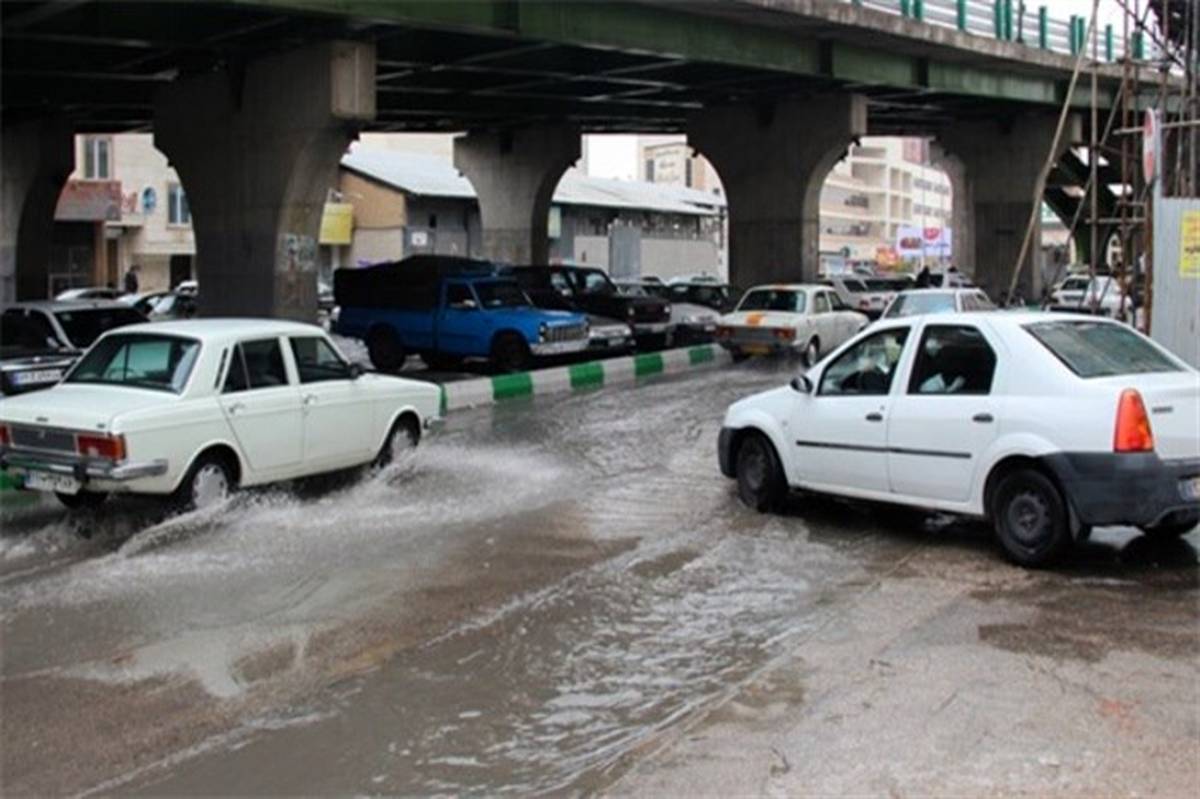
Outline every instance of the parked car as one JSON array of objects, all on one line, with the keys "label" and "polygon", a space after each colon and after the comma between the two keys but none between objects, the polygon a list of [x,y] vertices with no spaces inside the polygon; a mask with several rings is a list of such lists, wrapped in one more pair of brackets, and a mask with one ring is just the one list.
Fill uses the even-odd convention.
[{"label": "parked car", "polygon": [[0,313],[0,395],[8,396],[50,387],[59,381],[79,356],[79,352],[62,343],[51,329],[37,319],[21,314]]},{"label": "parked car", "polygon": [[776,507],[790,489],[801,489],[989,519],[1007,556],[1025,566],[1050,564],[1094,526],[1128,524],[1160,537],[1183,534],[1200,522],[1200,374],[1128,326],[1092,317],[1018,311],[927,316],[882,320],[785,387],[749,397],[730,406],[719,439],[720,471],[736,480],[741,501],[762,511]]},{"label": "parked car", "polygon": [[54,299],[58,301],[101,300],[117,300],[125,296],[126,292],[114,288],[104,287],[78,287],[59,292]]},{"label": "parked car", "polygon": [[822,282],[834,290],[845,305],[856,310],[872,319],[878,318],[896,292],[885,289],[873,289],[867,284],[868,279],[854,275],[833,275]]},{"label": "parked car", "polygon": [[730,312],[736,305],[741,296],[742,292],[728,283],[720,282],[714,279],[710,281],[689,282],[677,281],[668,285],[663,296],[673,304],[677,302],[704,306],[722,313]]},{"label": "parked car", "polygon": [[177,292],[167,292],[157,295],[147,303],[136,305],[139,310],[143,309],[150,321],[167,321],[194,318],[198,310],[198,296],[193,293],[183,293]]},{"label": "parked car", "polygon": [[1116,317],[1133,309],[1134,305],[1133,298],[1124,296],[1118,281],[1110,276],[1101,276],[1076,275],[1067,278],[1053,287],[1050,293],[1049,306],[1054,309],[1099,314]]},{"label": "parked car", "polygon": [[943,272],[938,272],[930,274],[928,278],[928,288],[975,288],[974,284],[967,276],[955,269],[950,269]]},{"label": "parked car", "polygon": [[[712,308],[684,300],[680,301],[671,300],[670,304],[673,332],[673,343],[684,345],[708,342],[714,339],[720,313]],[[686,297],[686,286],[665,286],[661,283],[649,282],[637,279],[620,279],[613,281],[621,292],[627,296],[669,298],[670,293],[677,288],[685,289],[679,296]]]},{"label": "parked car", "polygon": [[498,368],[511,371],[527,368],[535,357],[578,353],[588,348],[588,322],[583,313],[537,309],[513,279],[496,275],[496,266],[488,262],[444,256],[418,255],[399,261],[361,268],[335,270],[335,293],[340,310],[334,329],[339,334],[364,340],[373,366],[387,372],[401,368],[408,354],[417,353],[432,369],[452,369],[468,358],[487,358]]},{"label": "parked car", "polygon": [[505,268],[501,273],[513,277],[538,308],[572,310],[625,321],[633,328],[638,348],[651,348],[667,346],[672,342],[671,311],[669,303],[657,298],[635,297],[622,294],[604,271],[596,268],[560,265],[548,266],[522,266]]},{"label": "parked car", "polygon": [[822,353],[837,347],[864,327],[869,321],[865,315],[848,309],[831,288],[817,285],[786,284],[763,286],[750,289],[742,298],[734,312],[721,317],[717,329],[717,341],[737,359],[753,355],[782,353],[802,355],[807,363],[815,363]]},{"label": "parked car", "polygon": [[910,289],[897,294],[881,315],[881,318],[889,319],[928,314],[989,310],[995,309],[994,305],[984,292],[976,288],[967,289]]},{"label": "parked car", "polygon": [[9,327],[19,325],[27,331],[21,335],[25,341],[32,344],[35,337],[63,356],[69,353],[75,358],[102,334],[114,328],[145,322],[147,317],[135,309],[119,301],[34,301],[17,303],[7,307],[0,315]]},{"label": "parked car", "polygon": [[438,417],[440,391],[435,384],[364,373],[344,358],[325,333],[315,326],[274,320],[208,319],[146,324],[105,334],[89,349],[60,384],[34,396],[0,399],[0,466],[22,477],[26,489],[55,493],[67,507],[91,507],[115,492],[170,497],[182,506],[201,508],[223,501],[233,490],[389,460],[400,450],[413,446]]},{"label": "parked car", "polygon": [[194,295],[198,294],[198,281],[193,279],[192,279],[182,281],[175,286],[173,291],[180,294],[187,294]]}]

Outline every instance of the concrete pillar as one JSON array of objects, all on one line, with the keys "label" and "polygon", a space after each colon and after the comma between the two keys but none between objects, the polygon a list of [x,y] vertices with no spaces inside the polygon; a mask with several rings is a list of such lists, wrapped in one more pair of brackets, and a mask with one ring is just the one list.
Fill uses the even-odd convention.
[{"label": "concrete pillar", "polygon": [[961,159],[947,152],[938,143],[933,143],[930,148],[930,159],[932,164],[946,174],[951,186],[951,232],[952,262],[960,271],[972,276],[975,258],[974,239],[974,202],[971,182],[967,178],[966,169]]},{"label": "concrete pillar", "polygon": [[155,108],[155,145],[165,153],[180,176],[189,203],[196,240],[196,268],[201,315],[257,315],[315,321],[319,225],[328,189],[335,187],[338,163],[361,124],[375,114],[375,57],[373,45],[355,42],[324,42],[250,62],[237,69],[218,71],[178,81],[160,91]]},{"label": "concrete pillar", "polygon": [[70,125],[63,118],[51,118],[5,126],[0,134],[0,263],[0,305],[22,300],[46,298],[48,290],[48,269],[55,208],[63,187],[74,167],[74,138]]},{"label": "concrete pillar", "polygon": [[[1001,120],[985,120],[955,123],[938,136],[938,143],[944,152],[962,162],[971,208],[971,250],[963,250],[959,265],[996,301],[1008,289],[1035,201],[1033,194],[1038,175],[1052,147],[1057,120],[1057,115],[1030,113]],[[1040,297],[1043,287],[1042,272],[1040,211],[1034,215],[1035,231],[1023,263],[1018,292],[1028,300]],[[1078,140],[1078,131],[1070,124],[1062,136],[1055,157],[1056,161],[1070,141]]]},{"label": "concrete pillar", "polygon": [[725,189],[729,216],[729,280],[742,287],[771,282],[815,280],[818,274],[820,221],[819,200],[825,178],[855,138],[867,134],[867,108],[865,96],[841,94],[802,99],[791,98],[770,106],[731,106],[700,111],[688,124],[688,142],[713,164]]},{"label": "concrete pillar", "polygon": [[549,124],[496,132],[476,132],[457,137],[454,141],[454,165],[473,185],[480,207],[484,257],[498,262],[518,264],[546,264],[548,260],[548,214],[555,189],[564,171],[581,157],[579,127],[569,124]]}]

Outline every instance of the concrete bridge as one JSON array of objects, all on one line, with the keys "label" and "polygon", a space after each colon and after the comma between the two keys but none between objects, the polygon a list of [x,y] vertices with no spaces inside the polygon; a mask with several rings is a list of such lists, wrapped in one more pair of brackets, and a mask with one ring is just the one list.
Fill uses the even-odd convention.
[{"label": "concrete bridge", "polygon": [[[486,252],[510,262],[545,259],[549,200],[563,171],[579,157],[582,132],[680,132],[715,165],[728,192],[731,280],[741,284],[816,276],[819,196],[826,173],[862,135],[932,135],[939,160],[953,180],[963,263],[994,290],[1006,285],[1032,207],[1036,174],[1050,148],[1075,58],[1062,52],[1044,11],[1032,31],[1024,18],[1013,20],[1012,0],[872,0],[644,0],[633,2],[536,2],[532,0],[245,0],[171,3],[17,0],[2,5],[3,219],[0,230],[0,301],[41,292],[55,199],[74,163],[72,133],[148,130],[177,169],[192,207],[204,312],[311,317],[315,306],[315,245],[321,209],[341,155],[359,131],[467,131],[455,142],[455,162],[479,195]],[[1119,91],[1120,69],[1101,66],[1097,104],[1110,107]],[[972,33],[982,9],[994,9],[995,35]],[[1090,81],[1081,81],[1072,101],[1079,111],[1090,105]],[[1077,119],[1056,154],[1083,136]],[[1069,45],[1077,50],[1080,26],[1071,22]]]}]

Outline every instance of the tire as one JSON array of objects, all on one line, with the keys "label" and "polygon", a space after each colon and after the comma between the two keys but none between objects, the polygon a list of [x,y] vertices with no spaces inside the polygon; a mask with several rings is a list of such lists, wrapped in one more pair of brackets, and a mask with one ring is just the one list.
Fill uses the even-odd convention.
[{"label": "tire", "polygon": [[747,506],[760,512],[776,510],[781,506],[786,495],[786,481],[774,447],[766,437],[760,434],[751,434],[741,444],[737,451],[735,468],[739,499]]},{"label": "tire", "polygon": [[743,351],[735,349],[730,350],[731,358],[734,363],[740,363],[746,361],[750,356]]},{"label": "tire", "polygon": [[394,423],[375,460],[374,465],[378,467],[384,467],[395,461],[403,452],[412,450],[418,445],[420,437],[419,425],[409,416],[403,416]]},{"label": "tire", "polygon": [[404,364],[406,356],[403,345],[393,329],[385,326],[380,326],[372,329],[368,334],[366,342],[370,359],[373,365],[377,370],[387,372],[399,371]]},{"label": "tire", "polygon": [[1056,485],[1046,476],[1034,469],[1020,469],[1004,477],[996,488],[991,505],[992,522],[998,539],[1006,554],[1013,562],[1026,567],[1039,567],[1050,565],[1063,555],[1072,543],[1069,516],[1066,504]]},{"label": "tire", "polygon": [[501,372],[515,372],[527,369],[531,360],[530,350],[526,342],[520,335],[513,333],[503,333],[496,337],[493,343],[491,353],[491,362]]},{"label": "tire", "polygon": [[108,492],[95,492],[81,491],[75,495],[59,492],[55,492],[56,497],[62,505],[71,510],[92,510],[98,508],[106,502],[109,496]]},{"label": "tire", "polygon": [[236,489],[236,482],[233,476],[233,471],[223,456],[212,453],[202,455],[190,468],[173,496],[173,504],[181,510],[185,511],[210,509],[226,501]]},{"label": "tire", "polygon": [[461,366],[462,362],[461,358],[443,353],[429,352],[421,353],[421,359],[430,370],[437,371],[453,371],[457,369]]},{"label": "tire", "polygon": [[1200,522],[1200,512],[1194,512],[1184,515],[1178,519],[1151,527],[1143,528],[1143,533],[1148,537],[1155,540],[1167,540],[1179,537],[1186,534],[1195,528]]},{"label": "tire", "polygon": [[806,367],[811,367],[816,364],[820,357],[821,352],[819,339],[815,337],[810,340],[803,353],[803,362]]}]

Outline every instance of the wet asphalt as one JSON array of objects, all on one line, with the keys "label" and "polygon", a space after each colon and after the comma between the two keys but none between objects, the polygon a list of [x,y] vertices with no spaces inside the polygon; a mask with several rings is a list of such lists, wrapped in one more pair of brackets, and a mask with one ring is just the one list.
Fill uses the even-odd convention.
[{"label": "wet asphalt", "polygon": [[1127,528],[1101,530],[1059,569],[1029,573],[1004,562],[982,524],[901,517],[887,509],[800,497],[781,515],[759,515],[740,506],[715,464],[715,441],[724,407],[735,398],[785,382],[789,375],[772,365],[750,363],[728,369],[457,414],[409,460],[387,470],[241,496],[219,513],[166,518],[154,503],[114,502],[96,516],[71,516],[50,503],[5,501],[0,510],[0,787],[6,795],[109,794],[458,794],[1189,795],[1200,782],[1200,533],[1157,546]]}]

